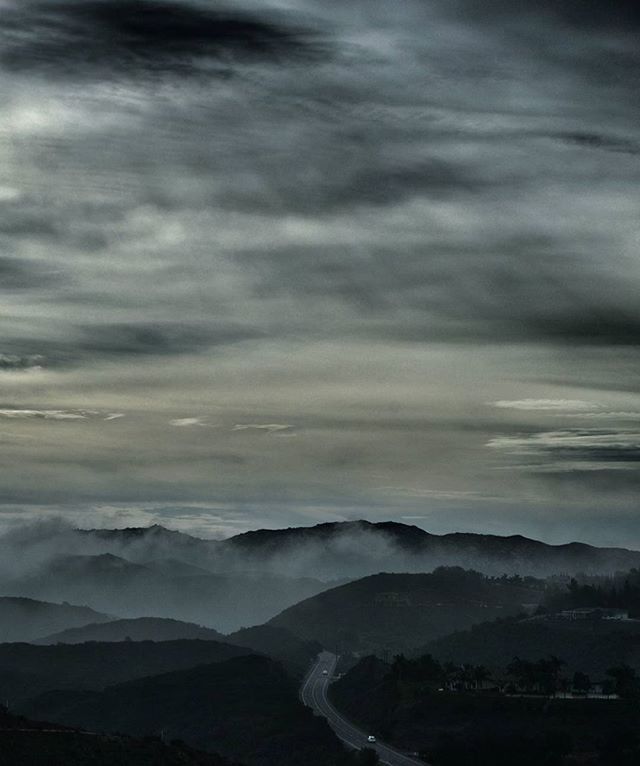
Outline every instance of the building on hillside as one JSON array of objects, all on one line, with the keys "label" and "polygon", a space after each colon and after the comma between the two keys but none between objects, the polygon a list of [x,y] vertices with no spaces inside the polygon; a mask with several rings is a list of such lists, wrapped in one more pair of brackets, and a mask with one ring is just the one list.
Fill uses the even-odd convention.
[{"label": "building on hillside", "polygon": [[569,620],[629,620],[629,610],[610,608],[602,608],[586,607],[567,610],[564,610],[553,616],[557,618]]}]

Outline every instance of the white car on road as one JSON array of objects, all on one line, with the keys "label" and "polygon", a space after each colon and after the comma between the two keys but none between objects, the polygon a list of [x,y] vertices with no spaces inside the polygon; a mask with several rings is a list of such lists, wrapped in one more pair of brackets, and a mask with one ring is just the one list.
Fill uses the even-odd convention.
[{"label": "white car on road", "polygon": [[367,741],[370,743],[375,743],[376,741],[376,737],[372,735],[370,735],[367,737]]}]

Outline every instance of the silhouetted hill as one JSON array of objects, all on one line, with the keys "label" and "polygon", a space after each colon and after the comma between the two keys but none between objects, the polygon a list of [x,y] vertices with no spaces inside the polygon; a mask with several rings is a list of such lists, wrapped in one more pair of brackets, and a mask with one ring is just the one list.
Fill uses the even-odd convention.
[{"label": "silhouetted hill", "polygon": [[494,618],[522,612],[522,604],[540,601],[541,593],[536,580],[528,584],[520,580],[490,579],[478,573],[455,568],[441,568],[430,574],[382,574],[370,576],[324,592],[291,607],[270,621],[271,625],[285,628],[303,638],[320,641],[325,647],[333,649],[337,644],[341,650],[374,652],[383,650],[402,651],[421,645],[434,638]]},{"label": "silhouetted hill", "polygon": [[43,637],[50,633],[87,624],[89,622],[97,623],[106,622],[113,619],[106,614],[102,614],[84,606],[75,606],[65,603],[54,603],[34,600],[29,598],[15,597],[0,597],[0,642],[19,641],[30,641]]},{"label": "silhouetted hill", "polygon": [[194,624],[165,618],[138,618],[132,619],[113,620],[107,623],[94,623],[52,634],[33,643],[42,644],[53,644],[58,643],[77,644],[89,641],[107,642],[136,641],[170,641],[182,639],[197,639],[204,640],[225,641],[225,637],[217,631]]},{"label": "silhouetted hill", "polygon": [[195,747],[213,750],[255,766],[338,766],[351,760],[324,720],[316,717],[299,702],[297,686],[287,676],[280,665],[265,657],[246,656],[211,665],[206,665],[112,686],[101,692],[52,692],[41,696],[27,706],[29,715],[96,731],[116,731],[139,736],[163,732],[167,739],[178,738]]},{"label": "silhouetted hill", "polygon": [[0,644],[0,700],[22,700],[50,689],[101,689],[106,686],[146,676],[190,668],[198,664],[217,662],[251,653],[250,649],[214,641],[181,640],[160,642],[143,641],[44,645],[20,644]]},{"label": "silhouetted hill", "polygon": [[422,652],[431,654],[439,660],[483,665],[493,668],[501,667],[516,656],[524,660],[534,661],[541,657],[553,655],[566,662],[569,670],[585,672],[595,678],[604,678],[607,669],[626,663],[640,670],[640,621],[582,620],[552,619],[543,617],[524,619],[510,619],[480,624],[470,629],[441,637],[423,647]]},{"label": "silhouetted hill", "polygon": [[41,645],[48,645],[60,643],[71,644],[80,644],[86,642],[158,641],[191,640],[211,640],[241,647],[270,656],[279,661],[295,676],[303,675],[308,666],[321,650],[321,645],[316,642],[304,640],[284,629],[266,625],[245,628],[225,636],[213,630],[195,624],[160,618],[138,618],[129,620],[117,620],[102,624],[92,624],[50,635],[33,643]]},{"label": "silhouetted hill", "polygon": [[295,677],[302,677],[311,663],[323,648],[318,642],[299,638],[288,630],[270,625],[263,625],[239,630],[227,636],[225,641],[240,646],[244,646],[261,653],[269,656],[282,663],[289,672]]},{"label": "silhouetted hill", "polygon": [[195,750],[183,744],[166,744],[158,738],[137,739],[123,736],[102,736],[46,722],[37,722],[10,713],[0,706],[0,763],[7,766],[115,766],[206,766],[234,766],[231,761],[216,755]]},{"label": "silhouetted hill", "polygon": [[185,562],[174,558],[163,558],[144,562],[144,565],[147,569],[166,577],[182,577],[203,576],[212,575],[211,571]]}]

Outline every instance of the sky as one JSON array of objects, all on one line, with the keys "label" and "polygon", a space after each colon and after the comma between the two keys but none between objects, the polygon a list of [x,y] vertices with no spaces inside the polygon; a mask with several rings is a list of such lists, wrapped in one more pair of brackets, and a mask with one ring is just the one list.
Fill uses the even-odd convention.
[{"label": "sky", "polygon": [[460,530],[640,547],[640,393],[640,226],[638,185],[640,180],[640,12],[636,3],[613,0],[242,0],[226,3],[209,0],[0,0],[0,528],[57,516],[83,527],[160,524],[211,537],[259,528],[358,518],[404,521],[438,533]]}]

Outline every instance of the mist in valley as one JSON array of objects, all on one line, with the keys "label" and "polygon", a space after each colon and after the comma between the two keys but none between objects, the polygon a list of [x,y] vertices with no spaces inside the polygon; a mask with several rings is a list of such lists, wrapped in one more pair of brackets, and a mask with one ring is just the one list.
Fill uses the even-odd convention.
[{"label": "mist in valley", "polygon": [[640,564],[640,555],[631,551],[598,549],[582,546],[554,547],[526,539],[470,535],[436,536],[406,525],[354,522],[284,530],[263,530],[222,540],[204,540],[157,526],[116,530],[78,530],[59,520],[15,528],[0,538],[0,594],[84,606],[114,617],[163,617],[199,624],[225,633],[266,622],[292,605],[351,580],[379,573],[425,573],[442,566],[456,566],[494,576],[519,574],[540,577],[578,573],[609,574]]}]

